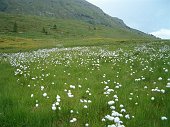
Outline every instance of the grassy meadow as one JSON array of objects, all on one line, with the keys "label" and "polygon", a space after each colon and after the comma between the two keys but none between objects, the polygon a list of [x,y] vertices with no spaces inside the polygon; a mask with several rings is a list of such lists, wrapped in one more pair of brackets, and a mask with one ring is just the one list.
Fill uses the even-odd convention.
[{"label": "grassy meadow", "polygon": [[[121,40],[117,40],[106,38],[105,39],[94,37],[96,38],[80,39],[64,39],[57,42],[55,40],[52,46],[50,40],[44,41],[33,39],[37,44],[44,42],[44,45],[38,46],[34,43],[27,43],[30,45],[22,45],[22,41],[19,36],[16,46],[12,45],[12,49],[10,50],[4,47],[0,55],[0,126],[3,127],[83,127],[87,126],[92,127],[170,127],[170,73],[170,45],[169,41],[147,41],[134,40],[128,41],[123,39]],[[10,39],[6,36],[2,39],[8,41]],[[8,46],[15,43],[10,42],[5,44]],[[24,40],[32,42],[32,40],[28,38]]]}]

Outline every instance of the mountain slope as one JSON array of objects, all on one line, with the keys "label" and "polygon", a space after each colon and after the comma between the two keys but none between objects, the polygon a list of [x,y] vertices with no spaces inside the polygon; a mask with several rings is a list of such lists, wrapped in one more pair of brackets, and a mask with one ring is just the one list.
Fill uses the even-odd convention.
[{"label": "mountain slope", "polygon": [[22,14],[27,14],[31,15],[44,16],[60,18],[68,19],[77,19],[81,20],[86,21],[93,24],[102,24],[108,26],[114,26],[125,27],[125,25],[122,20],[121,20],[117,18],[113,18],[104,13],[102,10],[95,6],[91,4],[84,0],[0,0],[0,11],[9,13]]},{"label": "mountain slope", "polygon": [[[46,28],[48,31],[48,35],[54,35],[55,37],[62,33],[68,33],[63,37],[70,37],[70,35],[79,36],[90,36],[118,38],[155,38],[142,32],[131,28],[125,25],[122,20],[115,17],[112,17],[106,14],[99,8],[91,4],[84,0],[0,0],[0,28],[1,26],[0,32],[11,32],[12,26],[16,21],[18,25],[18,32],[23,32],[32,36],[38,33],[38,35],[42,34],[42,28]],[[57,30],[52,29],[53,25],[57,25]],[[64,24],[60,23],[58,26],[58,20],[63,20],[59,22],[64,22]],[[75,24],[84,24],[79,27]],[[71,21],[71,27],[67,25]]]}]

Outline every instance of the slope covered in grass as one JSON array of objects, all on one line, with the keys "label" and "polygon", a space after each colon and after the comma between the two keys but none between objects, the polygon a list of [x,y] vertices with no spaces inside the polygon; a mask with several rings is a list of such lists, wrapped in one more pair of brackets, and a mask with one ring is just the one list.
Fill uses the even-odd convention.
[{"label": "slope covered in grass", "polygon": [[[10,33],[12,34],[14,27],[15,22],[17,25],[17,31],[18,35],[29,37],[29,34],[31,37],[35,37],[37,38],[47,34],[44,33],[43,32],[43,28],[44,28],[48,35],[52,35],[50,37],[60,38],[67,37],[85,37],[89,36],[94,37],[101,37],[120,38],[135,38],[151,38],[151,36],[144,34],[140,32],[135,32],[129,29],[122,29],[115,27],[108,27],[98,24],[100,25],[95,25],[85,22],[76,20],[66,19],[62,19],[50,18],[33,16],[13,15],[12,14],[0,13],[0,28],[1,26],[0,32],[6,34]],[[45,37],[47,38],[49,36],[44,36]]]},{"label": "slope covered in grass", "polygon": [[113,18],[106,14],[99,8],[91,4],[84,0],[2,0],[0,2],[0,11],[10,13],[16,14],[31,15],[43,16],[47,17],[51,17],[67,19],[73,19],[80,20],[88,22],[92,24],[102,24],[106,26],[122,27],[126,27],[126,26],[123,22],[123,21],[117,18]]},{"label": "slope covered in grass", "polygon": [[[115,17],[112,17],[106,14],[99,8],[91,4],[84,0],[26,0],[1,0],[0,3],[0,22],[1,26],[0,33],[8,33],[12,31],[14,32],[25,33],[23,36],[33,37],[37,37],[42,38],[42,30],[44,34],[53,35],[52,37],[58,38],[73,37],[85,37],[90,36],[118,38],[127,38],[125,39],[134,38],[138,38],[142,39],[147,38],[155,38],[142,32],[131,28],[125,25],[122,20]],[[12,28],[16,22],[17,27],[17,31]]]},{"label": "slope covered in grass", "polygon": [[[55,47],[59,45],[62,46],[91,45],[99,43],[107,44],[109,41],[109,43],[117,41],[138,40],[142,40],[155,39],[155,38],[140,32],[135,32],[130,30],[122,29],[115,27],[110,27],[104,26],[100,24],[96,25],[91,24],[87,22],[77,20],[69,19],[60,19],[43,17],[33,16],[13,15],[15,14],[0,13],[0,48],[0,52],[10,52],[14,51],[14,52],[22,50],[27,50],[40,48],[44,48]],[[18,31],[14,32],[14,27],[15,23],[17,26],[17,30]]]}]

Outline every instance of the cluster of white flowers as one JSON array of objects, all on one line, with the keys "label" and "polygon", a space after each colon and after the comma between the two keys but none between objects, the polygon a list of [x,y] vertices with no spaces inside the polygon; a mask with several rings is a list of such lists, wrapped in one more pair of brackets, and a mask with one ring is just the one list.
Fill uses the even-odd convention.
[{"label": "cluster of white flowers", "polygon": [[58,110],[61,110],[60,104],[61,100],[61,98],[58,94],[56,97],[56,101],[52,104],[52,110],[54,110],[54,112],[57,108],[58,106]]}]

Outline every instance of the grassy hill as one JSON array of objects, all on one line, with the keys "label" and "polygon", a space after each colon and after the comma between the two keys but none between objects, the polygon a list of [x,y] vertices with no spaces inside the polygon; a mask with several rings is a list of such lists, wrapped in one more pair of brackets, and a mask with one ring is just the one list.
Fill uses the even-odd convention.
[{"label": "grassy hill", "polygon": [[[14,14],[18,14],[36,16],[46,17],[50,18],[52,17],[56,19],[62,19],[67,20],[66,22],[69,20],[77,20],[78,22],[82,21],[88,23],[88,25],[100,25],[104,27],[112,29],[126,32],[135,33],[147,35],[139,31],[137,31],[126,26],[122,20],[115,17],[112,17],[103,12],[101,9],[91,4],[84,0],[35,0],[0,0],[0,11],[3,12]],[[38,21],[42,22],[40,17],[39,19],[35,19]],[[30,17],[28,18],[32,18],[34,17]],[[25,19],[28,20],[29,22],[29,19]],[[49,21],[46,20],[48,23]]]},{"label": "grassy hill", "polygon": [[0,0],[0,11],[10,13],[16,14],[31,15],[41,16],[50,17],[60,18],[67,19],[71,19],[82,20],[88,22],[92,24],[101,24],[107,26],[122,27],[126,27],[122,20],[119,19],[114,17],[114,18],[106,14],[100,9],[84,0]]},{"label": "grassy hill", "polygon": [[[93,45],[97,43],[101,44],[106,44],[117,41],[135,40],[133,39],[142,40],[149,39],[152,38],[148,35],[144,34],[140,32],[134,32],[132,29],[131,31],[123,29],[108,27],[99,24],[97,25],[93,25],[86,22],[70,19],[60,19],[43,17],[35,16],[28,16],[9,14],[4,13],[0,13],[0,48],[0,52],[14,52],[26,49],[27,50],[41,48],[56,47],[56,45],[69,46],[89,45]],[[17,25],[17,32],[13,32],[14,30],[14,26],[15,22]]]},{"label": "grassy hill", "polygon": [[14,51],[23,50],[23,48],[34,49],[39,48],[54,47],[59,44],[64,46],[87,45],[92,45],[100,42],[106,44],[112,42],[116,40],[122,41],[136,39],[155,39],[155,37],[146,34],[140,31],[130,28],[124,24],[124,22],[118,18],[112,17],[106,14],[99,8],[83,0],[36,0],[0,0],[0,47],[0,52],[3,52],[7,50]]},{"label": "grassy hill", "polygon": [[[0,13],[0,27],[1,27],[0,31],[1,33],[10,34],[14,33],[20,35],[18,36],[23,36],[31,37],[35,36],[37,39],[37,37],[41,37],[45,35],[49,35],[44,37],[46,37],[51,36],[49,37],[53,36],[57,38],[70,37],[85,37],[89,36],[94,37],[94,36],[99,37],[103,37],[122,38],[142,38],[151,37],[139,32],[135,32],[131,29],[121,29],[117,27],[108,27],[98,24],[94,25],[89,23],[73,19],[61,19],[42,17],[34,16],[30,16],[16,15],[12,14]],[[17,25],[17,32],[13,32],[15,22]]]}]

